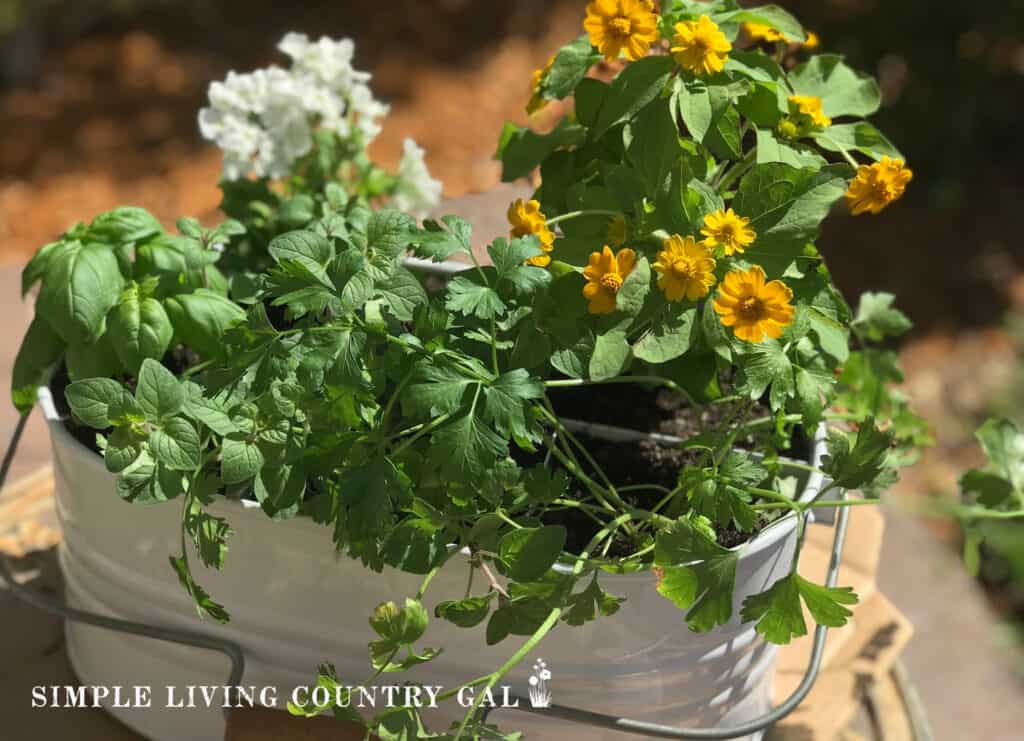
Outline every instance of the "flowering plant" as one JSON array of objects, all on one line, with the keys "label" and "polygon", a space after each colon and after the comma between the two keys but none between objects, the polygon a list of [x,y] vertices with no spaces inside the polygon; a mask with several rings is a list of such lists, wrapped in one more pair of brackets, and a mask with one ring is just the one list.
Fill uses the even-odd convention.
[{"label": "flowering plant", "polygon": [[[89,375],[64,353],[71,382],[65,395],[77,422],[100,430],[99,443],[122,496],[132,502],[181,500],[183,547],[171,564],[203,613],[227,621],[227,612],[195,580],[190,558],[219,569],[227,554],[231,525],[205,509],[214,496],[253,497],[272,518],[307,516],[331,528],[338,547],[373,569],[395,568],[424,576],[416,596],[380,605],[371,617],[370,680],[433,660],[440,652],[418,647],[429,623],[427,591],[434,576],[462,552],[469,553],[470,581],[463,599],[432,604],[434,618],[468,628],[484,624],[487,643],[527,636],[505,665],[471,683],[481,690],[460,723],[440,736],[429,735],[414,707],[390,708],[366,723],[379,738],[500,738],[479,713],[486,694],[559,623],[574,626],[615,614],[622,600],[601,588],[602,573],[657,570],[659,591],[695,632],[729,622],[739,547],[770,522],[792,511],[801,529],[810,508],[865,503],[826,496],[850,488],[876,496],[928,437],[892,384],[900,379],[891,353],[871,346],[910,328],[886,294],[866,294],[853,313],[835,287],[814,242],[821,223],[844,196],[854,212],[877,212],[902,195],[910,175],[893,146],[864,117],[879,107],[878,87],[831,55],[809,57],[805,32],[790,15],[772,6],[742,10],[732,2],[667,1],[659,14],[650,0],[593,0],[581,35],[535,75],[530,109],[572,96],[575,109],[546,134],[508,125],[498,148],[506,181],[540,170],[540,189],[509,207],[510,234],[488,246],[489,265],[475,260],[470,225],[456,215],[418,223],[415,213],[437,196],[418,149],[410,145],[398,177],[384,176],[361,152],[379,114],[346,45],[287,36],[281,47],[293,60],[291,69],[233,76],[213,89],[201,125],[225,150],[224,211],[234,219],[213,232],[183,221],[181,238],[200,259],[138,264],[151,239],[169,240],[155,224],[105,237],[101,221],[59,243],[101,258],[112,285],[132,280],[140,298],[187,304],[156,343],[140,306],[133,364]],[[613,387],[654,404],[656,393],[689,424],[660,480],[624,482],[609,468],[651,430],[612,430],[619,443],[595,453],[593,420],[571,420],[572,393],[583,392],[585,408],[611,406]],[[66,247],[49,247],[28,266],[27,278],[44,277],[38,319],[68,342],[109,335],[113,298],[97,305],[92,275]],[[791,573],[744,604],[741,616],[769,641],[784,643],[807,632],[801,604],[823,625],[842,625],[856,596],[802,579]],[[797,498],[801,477],[820,469],[784,456],[829,422],[828,455],[819,467],[831,480],[812,502]],[[29,332],[14,385],[18,394],[44,378],[65,348],[36,341]],[[408,267],[409,252],[422,260],[467,259],[470,267],[436,291]],[[364,723],[349,706],[292,706],[296,714],[336,713]],[[228,266],[225,286],[200,271],[215,262]],[[342,690],[332,669],[323,667],[319,684]],[[192,352],[175,368],[165,350]],[[224,315],[205,308],[215,294]]]}]

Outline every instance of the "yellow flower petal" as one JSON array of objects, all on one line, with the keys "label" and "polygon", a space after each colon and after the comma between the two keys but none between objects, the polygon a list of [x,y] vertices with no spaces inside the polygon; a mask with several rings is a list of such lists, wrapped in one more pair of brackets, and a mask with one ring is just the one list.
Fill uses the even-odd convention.
[{"label": "yellow flower petal", "polygon": [[793,294],[790,288],[778,280],[767,282],[763,269],[756,265],[747,270],[735,270],[726,275],[713,302],[713,307],[723,325],[732,328],[735,336],[742,341],[760,343],[766,338],[777,339],[794,320],[795,310],[792,304]]}]

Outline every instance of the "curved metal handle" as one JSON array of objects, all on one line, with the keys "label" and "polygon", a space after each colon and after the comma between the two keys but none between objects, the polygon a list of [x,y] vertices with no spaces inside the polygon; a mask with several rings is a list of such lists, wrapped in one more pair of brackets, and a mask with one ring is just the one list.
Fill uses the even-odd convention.
[{"label": "curved metal handle", "polygon": [[[237,689],[241,684],[244,672],[245,660],[241,646],[231,641],[191,631],[150,625],[114,618],[70,607],[37,591],[21,584],[13,577],[7,556],[0,554],[0,581],[5,582],[13,594],[31,606],[61,618],[106,629],[220,652],[228,657],[231,662],[231,669],[226,686]],[[22,416],[17,425],[0,467],[0,492],[4,485],[30,413]]]},{"label": "curved metal handle", "polygon": [[[516,710],[560,719],[569,722],[594,726],[653,738],[686,739],[697,741],[720,741],[738,738],[756,733],[766,729],[788,716],[807,696],[814,684],[820,671],[828,630],[828,626],[818,625],[815,630],[814,639],[809,665],[801,683],[787,699],[769,712],[750,722],[727,729],[685,729],[563,706],[552,705],[547,708],[533,708],[526,699],[518,697],[519,702]],[[837,520],[830,562],[825,585],[833,589],[837,584],[843,548],[848,527],[850,507],[840,507]],[[844,491],[840,498],[847,498]]]}]

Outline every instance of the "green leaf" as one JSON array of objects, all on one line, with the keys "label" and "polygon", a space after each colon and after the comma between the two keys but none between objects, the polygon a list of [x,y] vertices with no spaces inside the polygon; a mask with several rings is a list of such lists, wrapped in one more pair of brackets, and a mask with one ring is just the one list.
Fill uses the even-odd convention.
[{"label": "green leaf", "polygon": [[566,611],[562,618],[568,625],[579,626],[595,619],[599,614],[606,617],[616,614],[626,598],[617,597],[606,592],[599,586],[596,572],[586,589],[569,597]]},{"label": "green leaf", "polygon": [[378,267],[384,267],[392,265],[402,256],[415,237],[416,222],[412,217],[391,207],[374,212],[367,226],[366,236],[371,262]]},{"label": "green leaf", "polygon": [[404,392],[402,399],[403,408],[413,417],[428,418],[454,412],[463,406],[467,390],[479,384],[480,380],[464,373],[458,367],[425,362],[420,364],[412,381]]},{"label": "green leaf", "polygon": [[742,358],[741,363],[745,378],[743,390],[753,400],[759,399],[770,386],[769,398],[772,410],[776,411],[784,406],[786,402],[795,392],[794,370],[791,361],[778,341],[771,340],[755,346]]},{"label": "green leaf", "polygon": [[643,109],[631,123],[627,125],[625,136],[627,143],[627,158],[641,175],[648,193],[653,194],[661,190],[665,185],[668,174],[674,167],[682,152],[678,136],[678,129],[672,108],[668,99],[657,99]]},{"label": "green leaf", "polygon": [[686,354],[697,339],[699,330],[696,307],[691,307],[676,315],[671,315],[655,322],[651,329],[633,346],[633,354],[640,360],[655,364],[665,363]]},{"label": "green leaf", "polygon": [[819,167],[826,164],[826,160],[819,155],[813,148],[806,144],[778,137],[775,132],[770,129],[758,128],[756,132],[757,138],[757,164],[782,163],[796,168]]},{"label": "green leaf", "polygon": [[504,144],[499,153],[499,159],[503,162],[502,182],[510,182],[528,175],[549,155],[558,148],[581,144],[584,140],[586,130],[581,126],[564,118],[551,132],[545,135],[538,134],[527,128],[507,127],[502,137]]},{"label": "green leaf", "polygon": [[884,155],[897,159],[905,159],[900,151],[873,125],[865,120],[853,123],[835,124],[815,135],[817,143],[824,149],[836,152],[851,152],[858,151],[876,160],[880,160]]},{"label": "green leaf", "polygon": [[552,609],[546,600],[533,597],[526,597],[513,600],[504,604],[498,609],[493,612],[486,628],[486,639],[487,645],[494,645],[502,641],[509,635],[532,635],[548,617]]},{"label": "green leaf", "polygon": [[169,560],[172,568],[178,576],[180,582],[188,594],[193,598],[200,613],[207,615],[219,623],[226,623],[230,620],[230,616],[223,606],[213,600],[209,594],[199,585],[195,582],[190,572],[187,560],[183,557],[176,558],[172,557]]},{"label": "green leaf", "polygon": [[525,411],[529,400],[543,398],[545,391],[544,383],[538,378],[531,377],[527,370],[519,368],[502,375],[491,384],[484,387],[485,407],[485,414],[498,433],[507,436],[511,435],[520,438],[527,438],[529,434],[526,426]]},{"label": "green leaf", "polygon": [[[592,127],[596,121],[610,86],[602,81],[592,78],[584,78],[576,88],[574,96],[576,119],[585,126]],[[543,177],[544,182],[551,182],[550,177]],[[549,158],[546,162],[550,162],[553,158]]]},{"label": "green leaf", "polygon": [[120,473],[133,464],[138,459],[142,452],[142,438],[129,427],[116,427],[107,439],[104,454],[106,469],[112,473]]},{"label": "green leaf", "polygon": [[125,392],[121,384],[114,380],[106,378],[95,378],[72,382],[65,390],[65,396],[73,414],[80,422],[95,429],[105,429],[111,426],[110,417],[110,405],[120,401],[121,397]]},{"label": "green leaf", "polygon": [[142,362],[135,394],[136,401],[149,420],[154,421],[172,416],[180,412],[185,404],[185,393],[183,387],[171,372],[155,360],[147,359]]},{"label": "green leaf", "polygon": [[477,283],[465,276],[458,276],[449,283],[447,289],[446,308],[454,312],[477,317],[481,319],[490,319],[502,314],[507,310],[506,306],[499,296],[491,287]]},{"label": "green leaf", "polygon": [[639,257],[633,270],[625,279],[616,297],[616,307],[618,311],[631,317],[637,316],[642,310],[651,288],[651,274],[650,265],[646,257]]},{"label": "green leaf", "polygon": [[601,137],[608,129],[632,117],[662,93],[673,69],[673,60],[665,55],[657,57],[647,57],[627,65],[611,84],[595,123],[590,132],[590,139],[595,140]]},{"label": "green leaf", "polygon": [[91,224],[89,228],[89,233],[92,238],[113,246],[142,240],[148,237],[161,233],[163,230],[159,222],[147,211],[139,207],[123,206],[98,216]]},{"label": "green leaf", "polygon": [[735,527],[742,532],[749,532],[753,530],[757,520],[757,513],[752,508],[747,494],[741,489],[727,484],[718,484],[710,479],[701,483],[690,492],[689,497],[692,510],[709,519],[717,526],[724,528],[731,527],[735,522]]},{"label": "green leaf", "polygon": [[131,375],[136,375],[144,359],[161,360],[171,343],[174,331],[169,318],[162,305],[155,299],[141,297],[137,286],[133,285],[122,294],[119,303],[111,310],[107,320],[107,334],[120,361]]},{"label": "green leaf", "polygon": [[584,79],[591,66],[600,59],[600,55],[595,53],[587,35],[583,35],[561,49],[558,53],[544,83],[545,97],[562,100],[572,94],[577,87]]},{"label": "green leaf", "polygon": [[466,413],[442,427],[434,434],[431,454],[435,460],[443,461],[442,470],[445,475],[464,481],[483,474],[494,462],[498,457],[506,454],[508,449],[507,441],[474,414]]},{"label": "green leaf", "polygon": [[[681,609],[688,610],[686,619],[691,629],[698,632],[705,632],[728,622],[732,614],[732,598],[738,554],[718,545],[710,535],[687,518],[680,518],[657,535],[655,543],[655,563],[663,569],[664,575],[658,587],[659,593],[671,600]],[[679,574],[684,570],[691,574]]]},{"label": "green leaf", "polygon": [[382,556],[387,564],[406,573],[419,574],[427,574],[447,552],[444,529],[438,527],[425,518],[410,518],[401,522],[387,535],[382,548]]},{"label": "green leaf", "polygon": [[268,250],[272,257],[279,262],[287,260],[297,262],[311,271],[323,270],[334,257],[334,251],[330,241],[324,236],[316,232],[301,230],[288,232],[274,238],[270,243]]},{"label": "green leaf", "polygon": [[490,606],[494,593],[492,592],[484,596],[472,597],[457,601],[444,601],[435,606],[435,616],[446,620],[460,627],[467,628],[474,627],[483,621],[489,613]]},{"label": "green leaf", "polygon": [[226,437],[240,431],[238,426],[231,420],[228,407],[220,399],[203,396],[203,390],[195,384],[186,383],[186,401],[183,412],[188,417],[204,425],[212,431],[221,436]]},{"label": "green leaf", "polygon": [[415,247],[415,252],[418,256],[439,261],[448,260],[453,254],[471,254],[472,229],[469,223],[457,216],[449,215],[442,217],[441,223],[431,220],[424,221],[424,231],[414,237],[413,243]]},{"label": "green leaf", "polygon": [[860,426],[852,445],[849,438],[845,433],[834,430],[830,432],[827,443],[829,455],[824,458],[821,469],[834,480],[836,487],[844,489],[856,489],[871,485],[885,470],[889,453],[893,440],[893,432],[877,430],[874,418],[867,418]]},{"label": "green leaf", "polygon": [[226,485],[238,484],[254,478],[264,466],[264,457],[258,445],[246,439],[227,438],[223,440],[221,455],[221,478]]},{"label": "green leaf", "polygon": [[37,315],[29,325],[15,359],[12,374],[12,401],[20,413],[27,413],[35,405],[38,387],[46,385],[54,367],[64,352],[64,343],[45,320]]},{"label": "green leaf", "polygon": [[880,106],[881,97],[878,85],[872,78],[859,74],[845,64],[839,55],[819,55],[790,71],[789,79],[796,94],[815,96],[822,99],[822,107],[824,114],[830,117],[851,116],[866,117],[876,113]]},{"label": "green leaf", "polygon": [[523,528],[511,531],[502,538],[499,545],[499,555],[507,570],[509,577],[518,582],[529,582],[539,579],[555,564],[564,548],[567,535],[566,529],[560,525],[535,528]]},{"label": "green leaf", "polygon": [[743,178],[733,205],[736,211],[752,219],[752,225],[757,231],[759,239],[785,239],[803,241],[814,237],[820,224],[828,214],[833,203],[845,194],[848,165],[830,165],[819,170],[815,168],[798,169],[784,164],[774,163],[755,167]]},{"label": "green leaf", "polygon": [[987,507],[996,508],[1004,504],[1014,494],[1014,485],[1004,477],[996,473],[972,469],[961,476],[959,483],[962,493],[966,496],[976,498],[979,503]]},{"label": "green leaf", "polygon": [[397,467],[386,457],[378,457],[360,465],[346,468],[341,477],[340,486],[342,501],[347,507],[348,525],[349,531],[357,534],[362,538],[375,538],[385,535],[392,526],[401,501],[408,494]]},{"label": "green leaf", "polygon": [[[625,328],[618,326],[609,331],[597,336],[589,362],[588,369],[590,378],[595,381],[605,380],[616,377],[622,374],[629,361],[631,349],[627,341]],[[551,362],[556,362],[554,356]]]},{"label": "green leaf", "polygon": [[192,538],[201,560],[206,567],[219,569],[223,568],[228,548],[227,540],[235,533],[224,518],[217,517],[207,514],[197,504],[187,513],[185,525],[187,531]]},{"label": "green leaf", "polygon": [[720,160],[741,160],[743,155],[740,113],[735,106],[730,105],[715,121],[704,140],[704,144],[713,155]]},{"label": "green leaf", "polygon": [[165,421],[161,426],[150,433],[149,444],[156,460],[165,465],[169,470],[190,471],[197,469],[200,464],[201,445],[198,433],[188,421],[180,417],[175,417]]},{"label": "green leaf", "polygon": [[988,419],[976,432],[977,439],[995,471],[1012,484],[1015,491],[1024,493],[1024,436],[1019,431],[1014,423],[1007,419]]},{"label": "green leaf", "polygon": [[794,16],[784,9],[775,5],[765,5],[747,9],[713,15],[713,20],[720,25],[726,23],[731,24],[754,23],[768,26],[781,32],[789,42],[803,43],[807,37],[801,24]]},{"label": "green leaf", "polygon": [[42,279],[48,271],[55,257],[69,248],[73,248],[77,243],[72,240],[62,238],[57,241],[46,244],[36,252],[23,269],[21,277],[21,285],[22,297],[24,298],[35,284]]},{"label": "green leaf", "polygon": [[211,291],[198,290],[191,294],[185,294],[166,299],[165,308],[175,330],[176,338],[205,358],[220,358],[225,352],[223,337],[228,328],[245,320],[245,311],[229,299]]},{"label": "green leaf", "polygon": [[834,378],[830,373],[814,371],[798,367],[795,371],[795,390],[801,416],[806,429],[814,429],[822,419],[835,382]]},{"label": "green leaf", "polygon": [[407,269],[399,267],[392,272],[387,278],[376,285],[376,295],[382,297],[392,316],[400,321],[412,321],[416,308],[422,306],[427,306],[428,298],[425,290],[417,277]]},{"label": "green leaf", "polygon": [[724,76],[718,76],[705,80],[697,80],[684,84],[680,80],[676,88],[676,101],[682,120],[695,141],[704,142],[720,120],[724,117],[731,104],[750,92],[752,86],[746,81],[739,81],[730,84]]},{"label": "green leaf", "polygon": [[852,325],[852,330],[860,339],[873,342],[880,342],[888,338],[901,336],[910,330],[913,326],[910,320],[901,312],[893,307],[895,297],[888,293],[872,293],[868,292],[861,295],[857,313]]},{"label": "green leaf", "polygon": [[123,287],[123,280],[116,256],[109,246],[98,244],[83,245],[74,243],[54,257],[46,273],[37,303],[37,314],[45,316],[52,329],[67,343],[87,344],[94,341],[103,333],[106,315],[116,302]]},{"label": "green leaf", "polygon": [[743,604],[742,617],[745,622],[757,620],[756,631],[771,643],[787,645],[794,637],[802,637],[808,633],[800,602],[801,597],[817,624],[835,628],[845,625],[852,612],[844,606],[856,604],[858,600],[851,588],[830,588],[811,583],[794,573],[777,581],[767,592],[748,597]]}]

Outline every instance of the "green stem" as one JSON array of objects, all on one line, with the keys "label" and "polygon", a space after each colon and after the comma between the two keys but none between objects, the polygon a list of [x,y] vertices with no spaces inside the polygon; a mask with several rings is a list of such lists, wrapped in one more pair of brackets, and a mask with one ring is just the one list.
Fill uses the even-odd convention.
[{"label": "green stem", "polygon": [[723,177],[716,187],[719,192],[724,192],[740,177],[753,167],[756,161],[757,148],[755,147]]},{"label": "green stem", "polygon": [[397,448],[391,452],[391,456],[397,457],[409,447],[425,435],[433,431],[451,419],[453,415],[449,413],[436,418],[424,426],[410,438],[406,440]]},{"label": "green stem", "polygon": [[[465,728],[476,714],[491,689],[532,651],[556,624],[561,614],[562,607],[551,608],[551,610],[541,625],[527,640],[487,681],[483,692],[478,693],[472,705],[464,717],[455,737],[459,739],[464,737]],[[606,527],[595,535],[586,548],[577,557],[572,574],[574,578],[579,576],[593,551],[619,527],[628,523],[633,515],[625,514],[615,519]]]},{"label": "green stem", "polygon": [[615,217],[621,215],[620,212],[615,211],[592,209],[580,210],[566,213],[547,220],[546,222],[549,227],[559,223],[580,217],[591,216],[606,216]]},{"label": "green stem", "polygon": [[[816,508],[835,508],[861,506],[880,506],[879,500],[853,499],[848,499],[846,500],[839,500],[815,501],[807,503],[797,503],[800,510],[804,510]],[[790,504],[781,502],[771,502],[753,505],[754,511],[766,511],[784,509],[794,509]],[[1020,512],[1018,516],[1024,517],[1024,512]]]}]

